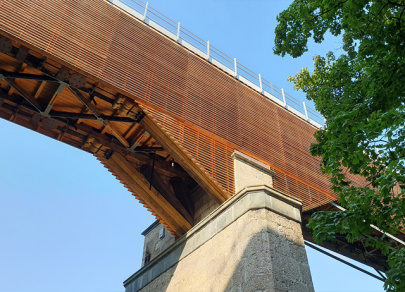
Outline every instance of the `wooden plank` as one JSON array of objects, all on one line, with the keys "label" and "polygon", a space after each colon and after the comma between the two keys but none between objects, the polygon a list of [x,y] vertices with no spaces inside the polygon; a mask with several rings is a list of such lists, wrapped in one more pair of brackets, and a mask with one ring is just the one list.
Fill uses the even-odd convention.
[{"label": "wooden plank", "polygon": [[42,113],[43,111],[43,107],[39,102],[39,101],[35,99],[32,95],[28,93],[15,82],[15,80],[6,78],[4,80],[26,100],[35,108],[36,108],[38,112]]},{"label": "wooden plank", "polygon": [[[21,66],[20,65],[17,71],[17,72],[22,73],[25,69],[27,66],[27,64],[26,63],[22,63]],[[13,93],[14,89],[15,88],[11,87],[8,93],[8,95],[11,95]],[[21,47],[20,48],[21,50]],[[27,51],[28,53],[28,50]]]},{"label": "wooden plank", "polygon": [[[113,34],[112,26],[104,27],[85,21],[81,13],[73,14],[74,31],[93,31],[99,36],[105,36],[109,30],[111,38],[103,41],[99,37],[83,38],[91,50],[81,49],[79,60],[76,50],[70,49],[77,47],[76,38],[66,37],[62,47],[59,42],[59,51],[53,50],[56,56],[48,52],[49,44],[37,42],[31,45],[24,40],[30,32],[42,35],[48,26],[42,26],[41,30],[35,31],[36,26],[28,25],[24,26],[24,33],[18,35],[22,40],[9,33],[22,30],[18,25],[19,21],[6,21],[10,15],[16,20],[26,19],[24,10],[17,13],[7,13],[7,9],[13,11],[5,0],[2,11],[4,28],[0,33],[28,47],[38,57],[47,56],[45,69],[53,71],[63,65],[94,80],[100,81],[101,86],[111,91],[115,97],[118,91],[149,107],[155,106],[158,110],[176,119],[187,130],[192,122],[196,134],[177,140],[186,148],[200,138],[195,158],[211,172],[205,176],[209,178],[214,177],[229,193],[233,192],[233,170],[229,150],[237,149],[247,154],[260,158],[277,170],[279,177],[275,177],[274,183],[278,188],[304,200],[304,206],[315,206],[322,201],[327,202],[329,190],[327,176],[322,176],[318,169],[319,160],[309,156],[308,146],[313,138],[314,128],[291,113],[241,83],[205,61],[152,30],[141,27],[129,17],[109,8],[102,1],[85,8],[89,15],[101,16],[114,22],[125,19],[136,33],[128,34]],[[79,5],[67,6],[74,11],[80,12],[83,8]],[[244,143],[245,136],[258,143]],[[118,49],[113,51],[107,50],[112,44]],[[110,65],[118,70],[103,70]],[[193,177],[199,176],[202,171],[197,170]],[[314,199],[314,193],[318,196],[323,200]],[[210,140],[211,148],[204,146],[209,145],[207,136]],[[179,158],[180,154],[175,159],[185,165]],[[191,159],[198,167],[197,162],[188,157],[183,160]],[[62,1],[56,5],[68,5]],[[142,49],[136,45],[142,43]],[[130,54],[134,50],[139,54]],[[37,69],[44,70],[36,64]],[[66,21],[67,27],[71,21]],[[170,54],[165,53],[170,48]],[[195,106],[200,110],[193,110]]]},{"label": "wooden plank", "polygon": [[163,131],[162,128],[157,125],[156,120],[153,120],[145,109],[143,109],[146,115],[140,123],[143,128],[152,135],[157,142],[173,157],[176,162],[180,164],[183,168],[203,189],[216,198],[220,204],[230,197],[204,170],[202,167],[197,165],[195,159],[193,160],[190,156],[186,154],[185,149],[181,147],[179,143],[176,143],[170,138],[168,133]]},{"label": "wooden plank", "polygon": [[[159,191],[171,205],[175,207],[178,212],[183,215],[190,224],[193,224],[194,219],[179,200],[176,195],[173,188],[164,181],[155,169],[152,176],[152,166],[144,165],[141,171],[144,176],[151,185]],[[152,182],[150,181],[152,177]]]},{"label": "wooden plank", "polygon": [[139,194],[140,198],[161,218],[164,219],[165,223],[174,231],[176,236],[181,236],[192,227],[190,223],[153,187],[149,190],[149,184],[142,174],[135,170],[127,160],[120,154],[115,152],[108,160],[104,157],[98,157],[102,162],[113,170],[117,176],[124,181],[127,186],[135,193]]},{"label": "wooden plank", "polygon": [[[72,92],[98,119],[101,119],[101,115],[100,113],[96,108],[96,107],[92,105],[90,101],[86,98],[76,89],[69,86],[69,88]],[[116,130],[115,130],[113,126],[111,126],[111,123],[107,121],[102,121],[102,124],[107,127],[107,128],[111,133],[113,135],[126,147],[128,148],[130,146],[127,140]]]},{"label": "wooden plank", "polygon": [[52,109],[57,97],[59,96],[67,85],[66,83],[62,82],[60,82],[55,90],[55,91],[49,101],[47,106],[45,110],[45,115],[48,115],[49,113]]},{"label": "wooden plank", "polygon": [[40,95],[42,92],[42,91],[47,83],[48,82],[42,81],[39,86],[34,95],[34,98],[37,99]]}]

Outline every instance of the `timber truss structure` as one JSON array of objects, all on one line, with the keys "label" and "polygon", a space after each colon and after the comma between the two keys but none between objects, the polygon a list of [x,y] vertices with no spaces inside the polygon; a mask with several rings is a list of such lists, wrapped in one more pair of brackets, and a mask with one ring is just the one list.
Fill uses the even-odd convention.
[{"label": "timber truss structure", "polygon": [[[169,134],[141,103],[141,99],[109,83],[107,78],[103,81],[99,75],[83,72],[88,64],[79,60],[69,63],[58,57],[17,37],[4,30],[0,36],[0,117],[92,154],[150,211],[171,232],[177,237],[183,236],[194,224],[195,210],[190,194],[201,188],[220,204],[233,195],[233,179],[229,179],[228,190],[215,179],[213,174],[229,171],[229,177],[233,178],[232,163],[227,164],[227,159],[231,160],[229,153],[241,146],[229,143],[218,150],[214,160],[221,162],[210,174],[201,164],[183,146]],[[329,203],[337,198],[333,195],[329,195],[319,186],[304,183],[304,180],[279,168],[274,168],[276,188],[284,192],[288,190],[294,194],[301,194],[308,207],[303,214],[303,225],[304,237],[309,243],[313,241],[311,231],[305,228],[311,214],[316,211],[329,211],[335,208]],[[284,137],[286,143],[272,144],[276,139],[271,138],[269,132],[263,135],[258,131],[261,148],[268,148],[285,147],[286,157],[277,157],[283,163],[291,162],[290,168],[294,170],[298,166],[304,167],[299,173],[307,175],[308,169],[303,166],[302,152],[296,151],[286,142],[304,139],[307,133],[312,133],[312,127],[306,132],[301,128],[303,122],[276,106],[271,112],[290,129],[277,138]],[[386,258],[375,250],[370,250],[359,243],[350,243],[339,237],[335,243],[325,243],[324,247],[359,261],[382,271],[387,270]],[[223,95],[223,102],[227,101],[237,89],[242,92],[246,88],[238,87],[238,81],[232,80],[215,69],[211,82],[218,80],[235,83],[235,91],[230,91]],[[224,118],[221,125],[236,128],[232,135],[250,134],[261,127],[236,127],[232,121]],[[403,234],[398,234],[400,242],[387,237],[377,230],[374,236],[391,241],[394,246],[405,240]],[[263,105],[270,106],[261,96],[254,96],[250,101],[258,109]],[[194,60],[199,72],[209,72],[204,63],[200,59]],[[322,183],[322,177],[314,172],[310,178],[314,182]],[[247,91],[246,95],[241,94],[247,103],[249,95],[258,94]],[[209,112],[210,107],[202,107],[200,112]],[[260,113],[263,119],[270,114]],[[98,65],[104,66],[105,59]],[[246,117],[250,116],[246,110]]]},{"label": "timber truss structure", "polygon": [[202,170],[179,145],[175,143],[153,118],[132,98],[126,96],[111,86],[74,71],[63,64],[26,47],[11,39],[0,36],[0,117],[95,155],[100,162],[113,173],[136,198],[170,231],[178,237],[182,235],[193,226],[193,205],[190,201],[190,192],[200,187],[216,198],[220,204],[229,196],[209,177]]}]

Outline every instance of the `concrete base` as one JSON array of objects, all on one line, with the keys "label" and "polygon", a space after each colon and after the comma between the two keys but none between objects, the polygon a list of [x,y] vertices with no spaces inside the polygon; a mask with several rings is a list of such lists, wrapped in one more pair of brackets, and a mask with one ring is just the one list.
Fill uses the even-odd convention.
[{"label": "concrete base", "polygon": [[303,292],[314,291],[303,240],[300,223],[301,203],[267,186],[247,187],[219,207],[164,252],[124,282],[126,292],[145,291],[271,291],[277,292],[286,291]]}]

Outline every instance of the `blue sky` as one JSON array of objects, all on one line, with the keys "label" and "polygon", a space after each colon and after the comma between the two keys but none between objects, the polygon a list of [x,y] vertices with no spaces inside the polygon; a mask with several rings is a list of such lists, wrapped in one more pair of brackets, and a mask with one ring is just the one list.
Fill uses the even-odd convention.
[{"label": "blue sky", "polygon": [[[156,219],[92,156],[82,151],[0,119],[0,292],[20,292],[81,291],[104,292],[123,291],[122,281],[140,268],[143,240],[141,232]],[[304,100],[303,94],[293,91],[292,86],[286,79],[304,66],[311,67],[313,55],[324,54],[329,50],[338,51],[342,44],[339,40],[330,38],[322,45],[311,45],[310,51],[299,59],[275,57],[272,52],[276,15],[288,6],[289,1],[264,0],[209,0],[205,1],[181,0],[151,0],[148,4],[163,13],[212,44],[279,87],[283,88],[297,98]],[[316,292],[358,291],[371,292],[383,291],[381,282],[339,263],[312,250],[307,250]]]}]

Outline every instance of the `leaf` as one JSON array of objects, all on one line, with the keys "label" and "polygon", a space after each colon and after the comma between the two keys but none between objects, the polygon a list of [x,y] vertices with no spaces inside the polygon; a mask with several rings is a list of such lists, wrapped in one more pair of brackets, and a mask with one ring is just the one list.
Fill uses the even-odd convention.
[{"label": "leaf", "polygon": [[329,53],[325,56],[314,56],[314,68],[311,73],[306,67],[288,80],[293,81],[295,88],[303,91],[308,99],[313,101],[317,110],[325,117],[328,127],[315,133],[316,142],[310,146],[311,155],[321,157],[320,165],[322,172],[330,176],[332,190],[340,196],[339,202],[349,209],[344,213],[327,212],[315,213],[308,226],[313,229],[315,241],[329,240],[338,234],[346,235],[349,240],[362,240],[368,245],[379,249],[389,256],[388,263],[391,269],[387,274],[388,278],[384,287],[389,291],[405,291],[405,265],[404,252],[393,248],[385,242],[369,236],[371,223],[382,229],[395,233],[402,230],[405,211],[404,193],[405,177],[405,52],[405,9],[403,1],[368,1],[296,0],[278,16],[274,52],[282,56],[288,54],[294,57],[299,57],[308,50],[308,41],[311,37],[316,42],[322,42],[327,31],[342,38],[344,53],[339,56]]}]

